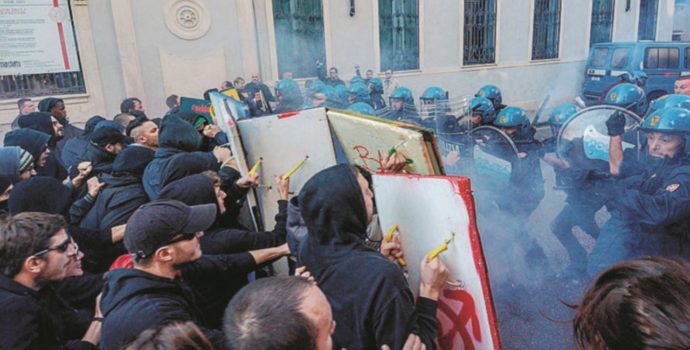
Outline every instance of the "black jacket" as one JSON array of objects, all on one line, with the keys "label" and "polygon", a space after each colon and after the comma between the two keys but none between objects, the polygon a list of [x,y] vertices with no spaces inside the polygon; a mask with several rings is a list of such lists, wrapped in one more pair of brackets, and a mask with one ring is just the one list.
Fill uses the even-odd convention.
[{"label": "black jacket", "polygon": [[159,147],[154,156],[154,159],[148,165],[143,176],[143,186],[150,200],[157,199],[160,191],[163,172],[173,156],[180,153],[189,152],[194,154],[204,159],[208,162],[208,166],[207,170],[218,170],[219,166],[215,157],[209,152],[199,152],[201,145],[201,137],[194,127],[190,124],[182,119],[175,113],[164,118],[161,124],[159,135]]},{"label": "black jacket", "polygon": [[101,302],[101,307],[104,317],[100,349],[119,349],[130,342],[144,330],[161,326],[174,322],[194,321],[213,344],[220,345],[224,344],[221,330],[214,330],[203,327],[202,315],[196,306],[194,293],[184,282],[179,279],[172,280],[154,275],[137,269],[116,269],[109,272],[106,276]]},{"label": "black jacket", "polygon": [[363,349],[380,349],[385,343],[394,349],[401,349],[410,333],[417,333],[429,350],[435,348],[434,341],[438,334],[438,325],[436,319],[436,302],[425,298],[419,298],[415,307],[414,297],[408,285],[402,270],[379,253],[364,245],[367,225],[367,217],[364,200],[357,179],[349,165],[338,165],[319,172],[306,183],[299,195],[300,209],[309,233],[300,250],[299,261],[307,267],[330,302],[337,326],[333,335],[334,348]]},{"label": "black jacket", "polygon": [[[226,254],[225,258],[232,262],[236,268],[235,272],[206,278],[196,276],[189,283],[198,291],[204,301],[200,306],[209,323],[213,327],[220,327],[225,307],[236,292],[248,283],[247,274],[259,267],[248,251],[278,246],[285,243],[286,237],[287,201],[278,201],[279,211],[275,218],[276,224],[273,231],[263,232],[254,232],[246,230],[231,228],[226,228],[220,225],[220,219],[210,228],[206,230],[200,241],[203,254]],[[188,205],[216,203],[214,185],[209,178],[202,174],[195,174],[173,182],[164,187],[160,193],[160,199],[176,199]]]},{"label": "black jacket", "polygon": [[59,297],[50,286],[45,287],[38,292],[28,288],[3,275],[0,275],[0,334],[0,349],[35,349],[39,350],[60,349],[96,349],[95,345],[79,340],[83,334],[68,336],[68,333],[77,333],[80,329],[71,329],[74,325],[74,319],[78,318],[77,311],[68,306],[66,302]]}]

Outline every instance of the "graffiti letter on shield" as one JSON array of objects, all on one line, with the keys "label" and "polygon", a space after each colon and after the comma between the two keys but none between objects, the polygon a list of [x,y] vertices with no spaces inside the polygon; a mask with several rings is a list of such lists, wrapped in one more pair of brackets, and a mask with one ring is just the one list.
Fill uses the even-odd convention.
[{"label": "graffiti letter on shield", "polygon": [[[375,172],[379,172],[383,170],[382,157],[380,150],[378,153],[378,159],[370,156],[369,150],[365,146],[357,145],[352,148],[358,155],[361,161],[361,166],[365,168],[368,171],[373,173]],[[375,163],[371,166],[370,162]]]},{"label": "graffiti letter on shield", "polygon": [[[474,342],[482,342],[481,331],[474,301],[471,294],[464,290],[460,289],[445,289],[443,292],[443,297],[439,299],[438,310],[439,315],[444,317],[438,317],[441,325],[441,335],[438,340],[441,349],[454,349],[454,345],[461,343],[455,339],[458,333],[462,341],[463,349],[468,350],[475,350]],[[472,335],[468,330],[468,323],[471,323]]]}]

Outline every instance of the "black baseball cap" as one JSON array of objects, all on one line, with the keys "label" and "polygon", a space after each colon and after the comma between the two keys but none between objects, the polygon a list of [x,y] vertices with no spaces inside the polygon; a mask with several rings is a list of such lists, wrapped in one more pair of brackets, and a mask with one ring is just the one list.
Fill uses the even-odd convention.
[{"label": "black baseball cap", "polygon": [[143,205],[133,213],[127,222],[124,238],[124,244],[129,253],[134,255],[135,259],[145,259],[154,254],[157,249],[166,245],[176,236],[180,234],[187,234],[205,230],[212,226],[216,218],[217,208],[215,203],[191,206],[175,200],[158,200]]}]

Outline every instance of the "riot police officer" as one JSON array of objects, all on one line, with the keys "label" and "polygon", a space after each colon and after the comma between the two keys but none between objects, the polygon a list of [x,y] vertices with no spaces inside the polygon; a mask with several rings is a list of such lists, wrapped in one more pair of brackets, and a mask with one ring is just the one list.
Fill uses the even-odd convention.
[{"label": "riot police officer", "polygon": [[274,113],[282,113],[299,110],[303,103],[303,98],[298,83],[291,79],[284,79],[279,81],[275,88],[278,101],[278,105]]},{"label": "riot police officer", "polygon": [[362,102],[357,102],[352,104],[346,109],[361,114],[373,116],[375,115],[375,112],[372,106],[366,103]]},{"label": "riot police officer", "polygon": [[493,124],[502,130],[513,140],[518,151],[518,156],[512,163],[512,170],[507,188],[503,188],[497,197],[497,204],[501,210],[515,220],[518,239],[526,253],[526,259],[531,263],[547,265],[546,257],[542,249],[534,239],[530,237],[526,230],[526,224],[530,215],[538,206],[544,196],[544,184],[539,155],[542,144],[533,138],[537,130],[532,126],[524,110],[518,107],[506,107],[500,111]]},{"label": "riot police officer", "polygon": [[613,263],[642,255],[681,256],[686,259],[690,259],[690,247],[688,243],[688,235],[690,208],[690,161],[685,149],[690,133],[690,111],[682,108],[672,107],[656,111],[643,122],[641,128],[646,134],[646,152],[645,165],[642,172],[628,177],[616,177],[597,183],[597,190],[605,197],[607,208],[612,212],[612,216],[604,226],[590,256],[587,271],[590,276],[595,275]]},{"label": "riot police officer", "polygon": [[469,120],[471,128],[475,128],[484,125],[492,125],[492,124],[496,118],[496,111],[492,102],[488,99],[484,97],[474,97],[470,102],[470,120]]},{"label": "riot police officer", "polygon": [[419,118],[414,105],[414,99],[411,90],[405,87],[397,87],[389,97],[389,109],[382,117],[387,119],[400,121],[404,120],[409,121],[415,121]]},{"label": "riot police officer", "polygon": [[427,88],[420,97],[420,124],[428,128],[432,129],[436,128],[435,122],[436,118],[446,115],[450,112],[448,92],[437,86],[432,86]]},{"label": "riot police officer", "polygon": [[554,168],[556,184],[556,188],[566,192],[566,205],[551,223],[551,230],[565,248],[570,258],[570,264],[564,271],[564,275],[570,277],[578,277],[582,275],[586,267],[587,253],[573,233],[572,229],[577,226],[596,239],[600,230],[595,221],[595,214],[603,206],[603,202],[591,189],[590,171],[579,169],[577,164],[570,164],[557,156],[556,151],[556,140],[561,127],[577,113],[578,109],[575,104],[563,104],[552,111],[549,116],[548,121],[554,136],[543,141],[544,146],[542,152],[544,161]]},{"label": "riot police officer", "polygon": [[[636,149],[628,149],[624,153],[622,143],[623,141],[621,135],[624,135],[625,121],[625,116],[621,113],[614,113],[607,122],[608,132],[611,137],[609,145],[609,166],[611,175],[616,175],[638,173],[642,171],[642,163],[638,161],[635,155],[639,151]],[[629,83],[625,83],[616,86],[608,92],[605,99],[607,104],[623,108],[639,116],[643,116],[647,108],[647,100],[644,91],[638,86]],[[626,162],[622,163],[624,158],[626,158]]]},{"label": "riot police officer", "polygon": [[379,77],[374,77],[369,80],[368,84],[372,107],[376,110],[379,110],[386,107],[386,104],[382,96],[384,92],[383,82]]},{"label": "riot police officer", "polygon": [[500,90],[497,86],[493,85],[485,85],[479,89],[475,95],[475,97],[483,97],[489,99],[492,103],[496,112],[497,113],[507,106],[502,104],[502,94]]},{"label": "riot police officer", "polygon": [[359,102],[365,103],[371,105],[371,100],[368,87],[362,82],[355,82],[351,84],[351,85],[348,91],[348,103],[351,104]]}]

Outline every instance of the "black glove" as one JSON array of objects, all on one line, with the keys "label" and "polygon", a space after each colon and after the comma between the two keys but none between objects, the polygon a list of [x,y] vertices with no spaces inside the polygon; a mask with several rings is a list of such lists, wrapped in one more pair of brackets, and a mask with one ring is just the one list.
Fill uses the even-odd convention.
[{"label": "black glove", "polygon": [[625,122],[626,122],[624,114],[620,112],[616,112],[612,114],[606,122],[608,136],[619,136],[625,133]]}]

